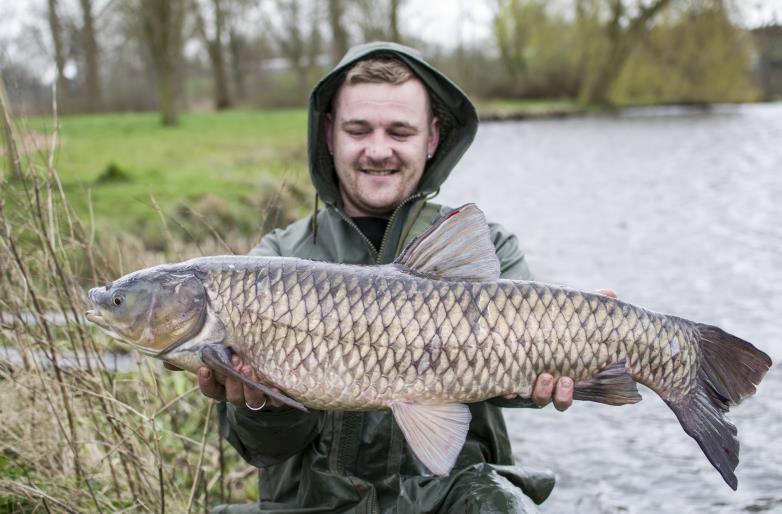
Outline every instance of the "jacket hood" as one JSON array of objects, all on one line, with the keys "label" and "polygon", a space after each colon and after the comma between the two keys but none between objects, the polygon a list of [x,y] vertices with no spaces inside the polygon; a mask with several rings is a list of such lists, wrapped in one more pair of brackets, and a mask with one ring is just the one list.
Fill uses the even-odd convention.
[{"label": "jacket hood", "polygon": [[372,55],[393,55],[409,66],[412,71],[425,85],[431,96],[434,113],[439,119],[440,131],[440,140],[436,153],[428,162],[416,193],[430,194],[436,192],[472,142],[477,131],[478,121],[476,110],[466,95],[453,83],[441,73],[426,62],[418,51],[402,45],[386,42],[374,42],[352,47],[335,68],[316,85],[310,96],[308,126],[308,154],[311,179],[320,198],[329,205],[341,205],[337,179],[332,158],[328,151],[324,121],[326,114],[330,111],[332,100],[346,73],[355,63]]}]

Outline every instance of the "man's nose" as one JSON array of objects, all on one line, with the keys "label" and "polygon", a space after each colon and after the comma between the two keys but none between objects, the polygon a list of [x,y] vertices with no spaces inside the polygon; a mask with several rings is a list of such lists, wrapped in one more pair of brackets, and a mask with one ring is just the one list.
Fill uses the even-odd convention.
[{"label": "man's nose", "polygon": [[393,156],[393,148],[392,143],[387,136],[380,134],[375,134],[369,140],[365,149],[365,155],[373,161],[383,161]]}]

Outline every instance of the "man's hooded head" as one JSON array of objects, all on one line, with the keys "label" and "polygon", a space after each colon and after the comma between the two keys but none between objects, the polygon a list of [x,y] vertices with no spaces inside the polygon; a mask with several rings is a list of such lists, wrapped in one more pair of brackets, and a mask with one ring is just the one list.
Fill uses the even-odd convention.
[{"label": "man's hooded head", "polygon": [[[325,123],[326,119],[334,109],[337,93],[345,82],[348,72],[355,69],[357,63],[370,59],[382,61],[391,58],[400,61],[419,80],[407,80],[402,77],[400,90],[413,88],[417,84],[422,84],[428,93],[428,101],[421,116],[436,116],[438,132],[437,150],[426,162],[423,175],[413,193],[427,194],[436,192],[473,140],[477,127],[477,117],[474,107],[463,92],[438,71],[425,62],[417,51],[394,43],[371,43],[352,48],[332,72],[322,79],[313,90],[310,100],[309,127],[309,153],[311,178],[320,197],[328,204],[342,206],[333,158],[329,150],[329,141]],[[372,167],[372,161],[368,162],[364,156],[361,165]],[[372,91],[383,89],[379,88],[363,88]],[[356,166],[360,160],[356,157]]]}]

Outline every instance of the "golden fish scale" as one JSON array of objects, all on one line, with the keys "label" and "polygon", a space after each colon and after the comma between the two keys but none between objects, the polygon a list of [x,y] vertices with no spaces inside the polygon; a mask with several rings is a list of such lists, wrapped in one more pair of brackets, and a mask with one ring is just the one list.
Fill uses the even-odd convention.
[{"label": "golden fish scale", "polygon": [[583,293],[532,282],[500,281],[492,283],[450,282],[421,277],[393,268],[343,266],[292,259],[271,259],[268,267],[212,271],[206,283],[213,309],[229,328],[229,344],[253,365],[261,379],[280,388],[312,408],[354,410],[385,408],[393,400],[407,400],[419,403],[473,402],[510,393],[530,396],[534,379],[542,372],[571,376],[577,384],[611,363],[625,359],[631,376],[667,399],[677,399],[688,391],[695,372],[697,328],[686,320],[647,311],[604,296]]}]

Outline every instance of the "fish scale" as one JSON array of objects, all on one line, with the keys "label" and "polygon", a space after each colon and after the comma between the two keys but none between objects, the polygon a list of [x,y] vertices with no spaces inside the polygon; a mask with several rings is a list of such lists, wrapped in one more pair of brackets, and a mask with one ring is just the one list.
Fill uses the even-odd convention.
[{"label": "fish scale", "polygon": [[[415,455],[435,474],[447,474],[454,466],[469,429],[470,411],[465,404],[512,394],[529,397],[537,377],[543,372],[574,379],[574,398],[618,405],[640,401],[635,382],[643,383],[659,394],[731,488],[735,488],[739,446],[735,428],[723,414],[752,393],[771,365],[769,357],[749,343],[712,326],[654,312],[609,297],[536,282],[501,280],[499,266],[483,214],[470,204],[439,220],[405,248],[393,264],[378,266],[354,266],[276,257],[209,257],[133,272],[109,285],[89,291],[96,309],[86,317],[109,333],[157,357],[193,371],[204,364],[293,407],[351,411],[389,408]],[[229,364],[232,350],[255,369],[257,382],[241,375]]]},{"label": "fish scale", "polygon": [[[207,275],[205,285],[211,297],[252,283],[258,294],[234,296],[231,302],[215,302],[219,315],[234,322],[244,337],[231,343],[238,353],[252,356],[250,362],[269,362],[255,367],[258,374],[314,408],[350,410],[381,408],[396,400],[423,401],[410,391],[441,389],[441,395],[430,394],[425,400],[471,402],[511,393],[529,396],[535,378],[542,372],[570,376],[578,383],[613,362],[626,358],[643,383],[670,391],[681,389],[689,377],[687,371],[697,358],[692,331],[686,330],[686,320],[664,322],[664,316],[624,305],[622,318],[612,315],[618,300],[531,282],[457,283],[433,280],[396,271],[379,280],[371,268],[342,267],[298,260],[274,259],[263,269],[250,272],[240,268]],[[326,367],[354,376],[365,376],[379,393],[372,397],[360,388],[352,388],[349,396],[342,387],[311,387],[290,375]],[[685,342],[677,355],[644,341],[669,341],[674,338]],[[265,337],[255,337],[243,327],[254,326],[256,319],[269,324]],[[436,353],[432,351],[431,334],[418,327],[432,326],[442,342]],[[370,294],[381,286],[395,294]],[[481,380],[493,375],[495,382]],[[312,291],[321,291],[316,301]],[[235,305],[238,297],[245,304]]]}]

